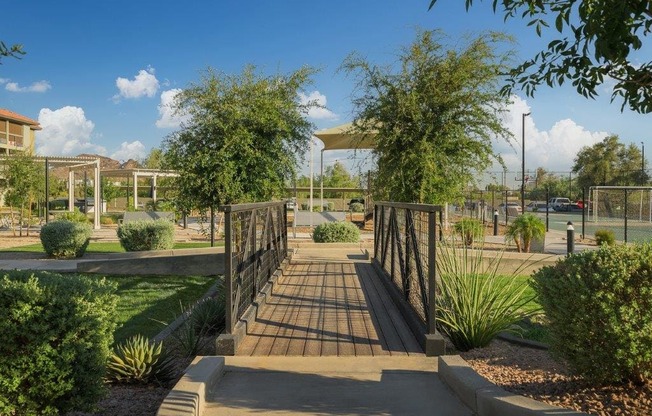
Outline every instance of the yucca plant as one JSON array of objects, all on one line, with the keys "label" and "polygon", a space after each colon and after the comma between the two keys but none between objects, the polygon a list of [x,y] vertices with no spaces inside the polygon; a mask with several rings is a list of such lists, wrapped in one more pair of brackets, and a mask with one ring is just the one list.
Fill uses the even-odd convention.
[{"label": "yucca plant", "polygon": [[517,216],[512,223],[508,225],[505,235],[506,240],[513,240],[515,243],[519,252],[525,252],[529,254],[532,240],[540,240],[544,238],[546,230],[544,221],[532,214],[527,213]]},{"label": "yucca plant", "polygon": [[463,218],[454,224],[454,231],[461,236],[463,240],[465,245],[469,246],[473,244],[474,239],[483,237],[484,231],[483,224],[479,220],[471,218]]},{"label": "yucca plant", "polygon": [[520,267],[511,276],[503,276],[499,274],[502,252],[495,255],[483,257],[483,246],[473,249],[468,247],[456,248],[453,240],[453,244],[443,244],[437,254],[437,281],[436,318],[440,330],[447,335],[458,350],[463,351],[486,346],[502,331],[520,333],[520,327],[516,324],[525,318],[538,314],[541,308],[532,305],[535,295],[529,289],[527,282],[514,278],[520,274]]},{"label": "yucca plant", "polygon": [[110,357],[107,366],[107,379],[115,382],[143,384],[153,383],[164,385],[175,377],[175,370],[173,358],[164,351],[162,342],[157,343],[151,342],[146,338],[139,334],[130,338],[116,347]]},{"label": "yucca plant", "polygon": [[208,298],[201,300],[195,305],[189,318],[196,335],[200,336],[211,335],[217,335],[225,328],[225,303],[224,280],[220,279],[217,284],[217,292],[215,297]]}]

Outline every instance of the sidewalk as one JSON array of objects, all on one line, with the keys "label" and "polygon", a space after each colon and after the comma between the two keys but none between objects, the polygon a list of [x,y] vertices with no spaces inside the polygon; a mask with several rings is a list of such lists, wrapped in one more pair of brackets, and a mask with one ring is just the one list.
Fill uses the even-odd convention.
[{"label": "sidewalk", "polygon": [[[553,230],[546,232],[544,253],[562,255],[567,255],[567,244],[566,233],[564,232]],[[580,243],[577,242],[578,233],[576,235],[576,240],[574,248],[575,252],[578,252],[586,250],[597,250],[598,246]],[[495,236],[491,235],[485,235],[485,242],[499,244],[506,244],[504,235]],[[508,244],[513,246],[513,242]]]}]

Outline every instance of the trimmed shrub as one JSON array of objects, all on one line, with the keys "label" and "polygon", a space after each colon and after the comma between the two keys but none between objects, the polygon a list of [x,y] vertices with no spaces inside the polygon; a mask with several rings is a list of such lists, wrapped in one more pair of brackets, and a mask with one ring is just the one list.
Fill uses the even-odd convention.
[{"label": "trimmed shrub", "polygon": [[329,222],[318,225],[315,229],[313,235],[313,241],[320,243],[343,242],[358,242],[360,238],[359,228],[350,222]]},{"label": "trimmed shrub", "polygon": [[100,218],[100,224],[103,225],[112,225],[116,223],[116,222],[113,216],[109,215],[101,215]]},{"label": "trimmed shrub", "polygon": [[64,220],[72,222],[89,223],[90,221],[87,215],[83,213],[77,208],[73,211],[68,211],[56,214],[56,220]]},{"label": "trimmed shrub", "polygon": [[305,203],[301,203],[300,206],[302,211],[305,211],[309,210],[309,204]]},{"label": "trimmed shrub", "polygon": [[595,232],[595,236],[596,242],[599,246],[605,244],[610,245],[614,245],[615,243],[615,235],[613,231],[604,229],[605,230],[596,230]]},{"label": "trimmed shrub", "polygon": [[89,223],[73,222],[66,220],[56,220],[45,225],[41,228],[40,237],[45,252],[50,256],[57,258],[73,258],[82,256],[88,246],[92,233],[92,229]]},{"label": "trimmed shrub", "polygon": [[169,221],[164,219],[154,220],[149,220],[135,221],[120,225],[116,231],[122,247],[127,251],[142,251],[171,249],[174,245],[174,225]]},{"label": "trimmed shrub", "polygon": [[363,212],[364,210],[364,206],[362,203],[356,202],[351,204],[350,205],[350,210],[353,212]]},{"label": "trimmed shrub", "polygon": [[72,275],[63,275],[44,272],[10,271],[0,277],[0,376],[0,415],[55,415],[74,410],[92,410],[104,393],[103,378],[115,327],[114,317],[117,299],[114,293],[116,287],[103,279]]},{"label": "trimmed shrub", "polygon": [[323,210],[326,211],[334,211],[335,207],[335,206],[334,202],[329,202],[331,201],[327,202],[323,205]]},{"label": "trimmed shrub", "polygon": [[521,328],[516,324],[522,320],[540,313],[540,309],[533,305],[534,295],[529,289],[528,282],[513,278],[520,273],[520,269],[515,270],[513,274],[506,279],[498,273],[502,259],[502,253],[485,258],[482,248],[474,249],[466,247],[456,248],[455,244],[451,245],[443,244],[437,258],[437,311],[436,320],[441,331],[446,334],[457,349],[463,351],[487,346],[500,332],[521,332]]},{"label": "trimmed shrub", "polygon": [[155,383],[159,385],[165,385],[176,376],[176,370],[174,361],[172,356],[167,353],[163,348],[163,342],[156,343],[150,341],[140,334],[130,338],[116,347],[110,357],[107,366],[107,379],[114,382],[141,384]]},{"label": "trimmed shrub", "polygon": [[479,220],[470,218],[463,218],[454,224],[455,232],[459,234],[462,238],[466,246],[471,246],[475,238],[481,238],[484,234],[484,228],[482,224]]},{"label": "trimmed shrub", "polygon": [[652,378],[652,243],[631,246],[621,245],[612,246],[604,245],[597,251],[586,251],[572,255],[560,261],[556,265],[544,267],[533,275],[536,293],[549,321],[550,343],[550,352],[567,362],[572,370],[591,382],[604,383],[630,381],[639,383]]}]

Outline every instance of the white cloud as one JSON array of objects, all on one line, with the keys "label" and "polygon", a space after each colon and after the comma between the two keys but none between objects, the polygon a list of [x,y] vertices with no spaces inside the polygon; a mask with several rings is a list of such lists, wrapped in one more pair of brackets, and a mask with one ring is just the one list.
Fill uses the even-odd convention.
[{"label": "white cloud", "polygon": [[72,156],[82,153],[92,153],[105,154],[106,150],[104,147],[91,143],[91,135],[95,126],[93,122],[86,119],[83,108],[67,106],[56,110],[52,110],[48,108],[43,108],[39,113],[38,120],[42,128],[36,135],[36,153],[43,156],[57,155]]},{"label": "white cloud", "polygon": [[159,118],[155,123],[158,128],[176,128],[180,126],[180,124],[187,121],[189,117],[186,115],[175,114],[173,105],[176,97],[182,90],[180,89],[172,89],[161,92],[160,101],[158,106]]},{"label": "white cloud", "polygon": [[0,78],[0,84],[4,84],[10,81],[10,79],[6,78]]},{"label": "white cloud", "polygon": [[328,120],[337,120],[339,116],[326,108],[327,100],[325,95],[319,93],[319,91],[314,91],[307,95],[300,93],[300,102],[303,106],[311,102],[316,103],[322,107],[312,107],[308,112],[308,117],[313,119]]},{"label": "white cloud", "polygon": [[42,93],[47,91],[51,89],[51,86],[49,82],[45,80],[38,81],[33,83],[27,87],[21,87],[18,83],[12,82],[8,82],[8,79],[0,79],[0,83],[6,83],[5,89],[12,92],[31,92]]},{"label": "white cloud", "polygon": [[120,161],[126,161],[130,159],[138,160],[142,160],[147,156],[147,152],[144,145],[139,141],[137,140],[132,142],[123,142],[118,150],[114,152],[111,156],[111,158]]},{"label": "white cloud", "polygon": [[154,74],[154,68],[149,67],[145,70],[140,70],[133,80],[130,80],[126,78],[118,77],[116,80],[116,85],[119,90],[119,94],[115,95],[113,99],[118,100],[120,97],[130,99],[144,97],[142,96],[152,97],[156,94],[159,88],[159,82]]},{"label": "white cloud", "polygon": [[550,171],[570,171],[576,156],[580,149],[585,146],[591,146],[605,138],[609,134],[605,132],[592,132],[579,125],[570,119],[564,119],[556,122],[549,131],[540,131],[535,124],[536,115],[527,116],[523,119],[522,115],[530,112],[530,108],[526,101],[514,95],[513,102],[508,108],[504,118],[504,126],[508,128],[514,136],[512,143],[513,149],[503,142],[494,144],[494,150],[501,154],[510,172],[521,172],[521,154],[523,131],[523,120],[525,128],[525,148],[526,170],[534,171],[538,166]]}]

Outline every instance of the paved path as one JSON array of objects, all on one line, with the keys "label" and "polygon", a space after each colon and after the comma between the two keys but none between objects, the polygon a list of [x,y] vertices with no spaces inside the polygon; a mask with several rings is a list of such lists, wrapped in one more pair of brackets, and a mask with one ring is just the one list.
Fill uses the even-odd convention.
[{"label": "paved path", "polygon": [[438,375],[436,357],[226,357],[225,373],[209,392],[202,414],[207,416],[240,415],[422,415],[470,416],[472,412],[443,384]]}]

